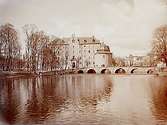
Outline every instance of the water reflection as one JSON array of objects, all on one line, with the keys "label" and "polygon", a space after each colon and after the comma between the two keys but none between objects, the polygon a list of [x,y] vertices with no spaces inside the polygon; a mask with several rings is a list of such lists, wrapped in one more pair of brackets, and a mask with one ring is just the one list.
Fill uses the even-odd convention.
[{"label": "water reflection", "polygon": [[19,89],[19,84],[16,84],[19,80],[8,79],[4,81],[2,79],[0,82],[0,89],[1,87],[0,96],[0,107],[1,115],[5,118],[4,120],[10,123],[11,124],[12,124],[16,121],[17,117],[18,113],[19,115],[19,110],[20,100],[21,102],[19,91],[15,91],[18,89]]},{"label": "water reflection", "polygon": [[82,74],[80,75],[67,75],[56,77],[57,76],[48,77],[26,78],[10,79],[0,80],[0,124],[23,125],[33,125],[37,124],[50,125],[71,125],[84,124],[89,125],[95,124],[104,125],[108,125],[112,124],[117,125],[157,125],[161,124],[163,125],[167,124],[167,78],[165,77],[134,75],[97,75],[93,74],[87,75]]},{"label": "water reflection", "polygon": [[96,110],[96,106],[101,99],[107,101],[111,94],[112,86],[111,80],[106,77],[102,76],[96,77],[90,75],[86,77],[83,75],[66,75],[68,76],[54,77],[43,77],[27,79],[13,79],[1,80],[0,87],[1,88],[0,95],[0,108],[1,116],[4,122],[11,124],[29,124],[36,123],[42,124],[49,119],[54,119],[62,112],[66,110],[70,110],[71,114],[74,112],[87,112]]},{"label": "water reflection", "polygon": [[164,123],[166,123],[167,125],[167,78],[165,77],[159,77],[155,79],[154,80],[154,84],[151,84],[151,86],[152,98],[153,103],[151,104],[153,104],[152,107],[153,114],[158,121]]}]

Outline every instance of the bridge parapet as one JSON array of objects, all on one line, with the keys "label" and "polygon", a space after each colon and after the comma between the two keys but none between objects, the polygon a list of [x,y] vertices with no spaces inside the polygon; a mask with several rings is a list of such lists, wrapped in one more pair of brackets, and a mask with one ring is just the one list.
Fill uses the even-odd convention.
[{"label": "bridge parapet", "polygon": [[137,73],[151,73],[156,71],[156,68],[154,67],[91,67],[89,68],[75,69],[76,71],[74,72],[79,73],[98,73],[98,74],[107,72],[108,73],[114,74],[117,73],[125,73],[130,74],[139,72]]}]

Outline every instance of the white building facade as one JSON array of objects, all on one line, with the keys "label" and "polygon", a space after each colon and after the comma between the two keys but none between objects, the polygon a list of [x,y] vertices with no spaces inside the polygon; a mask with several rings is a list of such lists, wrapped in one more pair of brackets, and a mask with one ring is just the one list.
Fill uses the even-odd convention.
[{"label": "white building facade", "polygon": [[[61,46],[61,51],[59,52],[60,56],[60,60],[65,60],[65,62],[61,65],[64,65],[63,68],[68,69],[86,68],[103,67],[111,66],[112,64],[112,54],[110,51],[110,50],[109,46],[105,45],[105,44],[100,42],[100,40],[96,39],[94,36],[90,37],[76,37],[73,35],[72,37],[64,38],[61,40],[64,41],[63,46]],[[62,57],[61,55],[62,53]]]},{"label": "white building facade", "polygon": [[106,44],[101,44],[100,48],[99,48],[95,54],[95,63],[96,65],[94,66],[99,67],[107,67],[112,66],[112,62],[111,64],[112,60],[112,52],[111,54],[109,46],[105,45]]}]

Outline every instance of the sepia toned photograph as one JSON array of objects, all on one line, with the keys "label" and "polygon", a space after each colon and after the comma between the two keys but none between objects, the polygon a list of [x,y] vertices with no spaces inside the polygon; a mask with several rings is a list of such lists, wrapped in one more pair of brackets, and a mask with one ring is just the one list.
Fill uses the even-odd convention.
[{"label": "sepia toned photograph", "polygon": [[0,125],[167,125],[167,0],[0,0]]}]

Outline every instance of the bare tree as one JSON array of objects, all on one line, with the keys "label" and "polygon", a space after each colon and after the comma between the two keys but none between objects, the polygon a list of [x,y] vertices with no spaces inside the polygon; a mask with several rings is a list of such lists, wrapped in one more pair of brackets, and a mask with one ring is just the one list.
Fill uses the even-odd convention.
[{"label": "bare tree", "polygon": [[61,62],[60,62],[63,57],[62,53],[61,52],[62,46],[64,45],[63,40],[60,39],[54,36],[49,37],[42,31],[38,31],[35,25],[25,25],[23,28],[26,35],[26,52],[25,56],[27,64],[26,66],[29,72],[35,72],[40,69],[44,71],[45,70],[47,71],[55,69],[59,66],[60,66]]},{"label": "bare tree", "polygon": [[164,61],[166,64],[167,66],[167,25],[163,26],[162,26],[156,29],[154,33],[154,36],[152,46],[152,53],[157,56],[157,59],[161,61]]},{"label": "bare tree", "polygon": [[119,57],[114,57],[115,63],[114,61],[115,65],[116,66],[125,66],[125,60],[123,58]]},{"label": "bare tree", "polygon": [[41,51],[42,53],[42,48],[46,45],[49,40],[47,36],[45,35],[43,31],[39,31],[41,32],[37,32],[33,33],[31,37],[30,36],[31,40],[31,44],[30,42],[31,50],[31,55],[32,71],[36,72],[34,71],[39,70],[40,66],[40,65],[42,61],[41,56],[42,58],[42,54]]},{"label": "bare tree", "polygon": [[25,44],[26,48],[25,46],[26,53],[25,54],[25,58],[26,66],[25,64],[27,71],[32,71],[32,66],[31,53],[32,55],[31,46],[31,38],[32,34],[36,32],[37,30],[37,26],[33,24],[26,24],[25,26],[24,24],[23,30],[25,34],[26,38],[25,42],[26,46]]},{"label": "bare tree", "polygon": [[69,54],[67,50],[67,46],[65,49],[65,71],[67,69],[69,57]]},{"label": "bare tree", "polygon": [[43,46],[42,53],[42,70],[52,70],[53,68],[53,63],[54,59],[56,59],[54,56],[54,54],[52,50],[49,46],[45,46],[44,48]]},{"label": "bare tree", "polygon": [[1,56],[4,56],[6,60],[5,64],[6,68],[6,70],[10,70],[9,71],[13,70],[14,66],[13,64],[14,64],[13,62],[15,58],[19,56],[19,53],[21,48],[19,44],[18,39],[17,31],[15,30],[13,25],[8,23],[4,25],[1,25],[0,28],[0,52]]},{"label": "bare tree", "polygon": [[35,25],[25,25],[23,28],[25,32],[26,36],[26,51],[27,65],[27,69],[32,72],[36,73],[36,71],[41,69],[42,58],[43,54],[42,56],[43,48],[47,45],[49,41],[49,37],[42,31],[38,31]]},{"label": "bare tree", "polygon": [[59,67],[60,69],[61,65],[61,60],[62,62],[61,58],[63,58],[63,56],[61,52],[61,51],[63,44],[63,40],[61,40],[61,39],[56,37],[52,37],[50,41],[50,44],[49,45],[52,51],[53,55],[51,56],[53,56],[52,61],[52,68],[55,67],[53,68],[58,68]]}]

